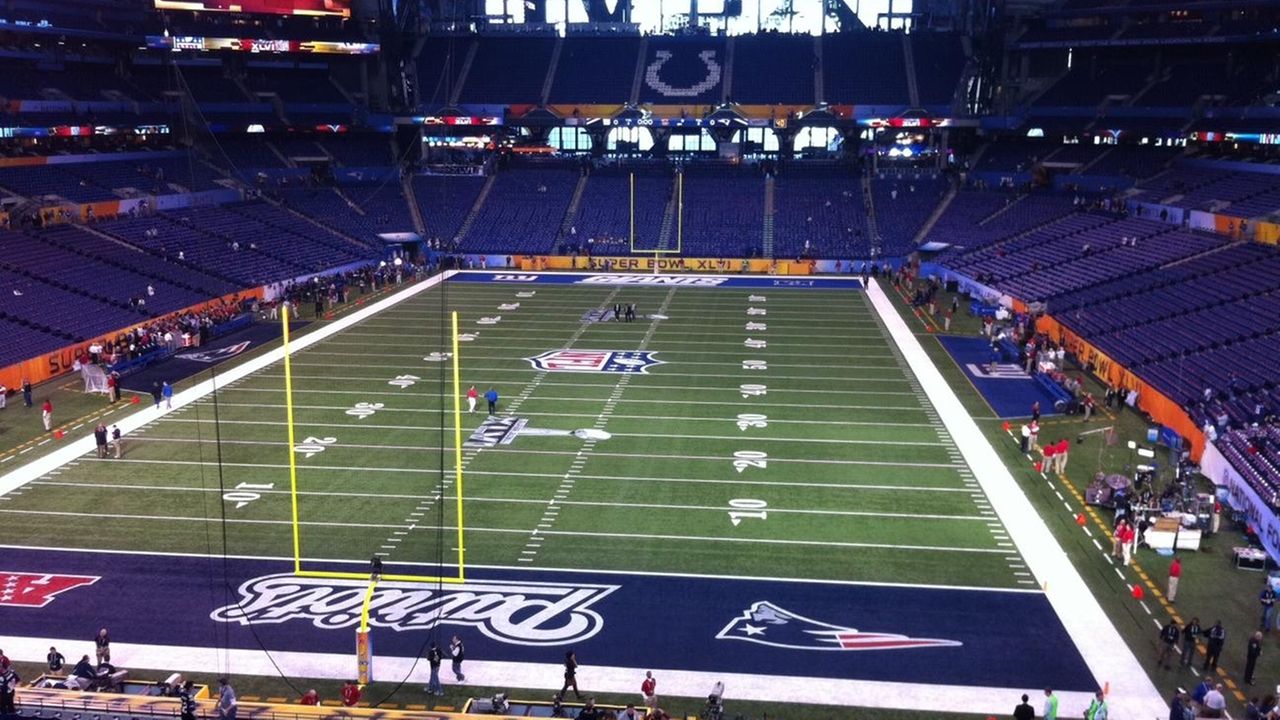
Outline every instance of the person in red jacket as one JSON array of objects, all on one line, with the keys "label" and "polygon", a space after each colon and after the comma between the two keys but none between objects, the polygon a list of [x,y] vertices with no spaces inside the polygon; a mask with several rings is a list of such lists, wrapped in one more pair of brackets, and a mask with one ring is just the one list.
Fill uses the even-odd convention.
[{"label": "person in red jacket", "polygon": [[44,428],[47,431],[52,430],[53,406],[50,399],[46,399],[42,405],[42,417]]},{"label": "person in red jacket", "polygon": [[317,706],[320,704],[317,691],[314,689],[310,689],[301,697],[300,704],[302,705]]},{"label": "person in red jacket", "polygon": [[346,681],[341,690],[341,694],[343,705],[347,707],[355,707],[360,700],[362,694],[358,685],[353,681]]},{"label": "person in red jacket", "polygon": [[652,711],[657,707],[656,688],[656,680],[654,679],[651,671],[646,671],[645,679],[642,681],[641,690],[642,696],[645,706]]}]

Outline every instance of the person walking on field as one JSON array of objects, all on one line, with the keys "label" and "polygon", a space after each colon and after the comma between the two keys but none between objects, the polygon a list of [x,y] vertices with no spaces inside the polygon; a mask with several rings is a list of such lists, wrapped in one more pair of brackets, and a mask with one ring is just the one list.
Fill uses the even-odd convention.
[{"label": "person walking on field", "polygon": [[1035,716],[1034,710],[1029,703],[1029,697],[1026,693],[1021,696],[1021,703],[1016,706],[1013,714],[1014,720],[1034,720]]},{"label": "person walking on field", "polygon": [[430,695],[444,695],[439,676],[439,671],[443,658],[443,654],[433,641],[428,652],[427,657],[430,669],[430,676],[426,692]]},{"label": "person walking on field", "polygon": [[1251,637],[1247,645],[1246,664],[1244,674],[1244,681],[1249,685],[1254,685],[1254,675],[1257,661],[1262,651],[1263,633],[1257,630]]},{"label": "person walking on field", "polygon": [[1057,720],[1058,714],[1058,699],[1050,687],[1044,690],[1045,700],[1043,714],[1044,720]]},{"label": "person walking on field", "polygon": [[172,400],[174,392],[171,384],[167,381],[165,381],[162,386],[161,394],[164,400],[166,410],[172,409]]},{"label": "person walking on field", "polygon": [[1202,670],[1206,673],[1211,669],[1217,670],[1219,657],[1223,649],[1225,643],[1226,631],[1219,619],[1213,624],[1206,633],[1208,639],[1205,659]]},{"label": "person walking on field", "polygon": [[1172,654],[1181,634],[1179,626],[1176,620],[1171,619],[1168,624],[1163,627],[1160,632],[1160,652],[1156,663],[1166,669],[1170,669],[1169,659]]},{"label": "person walking on field", "polygon": [[1180,558],[1175,556],[1170,566],[1167,584],[1166,596],[1170,603],[1176,602],[1176,597],[1182,569],[1182,564]]},{"label": "person walking on field", "polygon": [[471,385],[467,391],[468,413],[474,413],[478,399],[478,393],[474,385]]},{"label": "person walking on field", "polygon": [[1270,632],[1272,628],[1272,623],[1277,595],[1268,582],[1260,593],[1259,598],[1261,613],[1260,629],[1266,632]]},{"label": "person walking on field", "polygon": [[42,405],[42,418],[44,429],[49,432],[52,429],[53,419],[53,406],[50,399],[45,399]]},{"label": "person walking on field", "polygon": [[497,414],[497,405],[499,398],[498,392],[491,386],[487,391],[485,395],[488,407],[488,414],[491,416]]},{"label": "person walking on field", "polygon": [[644,703],[651,711],[657,708],[656,685],[656,680],[653,676],[651,671],[646,671],[645,679],[642,681],[641,692]]},{"label": "person walking on field", "polygon": [[451,640],[450,649],[450,654],[452,662],[452,671],[457,682],[461,682],[465,681],[465,676],[462,672],[462,665],[465,658],[465,649],[463,643],[456,634]]},{"label": "person walking on field", "polygon": [[122,456],[123,445],[122,447],[122,435],[117,425],[113,425],[111,431],[112,448],[113,448],[115,459],[120,459]]},{"label": "person walking on field", "polygon": [[563,698],[570,687],[574,690],[576,698],[581,699],[582,696],[578,688],[576,677],[576,671],[578,665],[574,651],[566,651],[564,663],[564,684],[559,694]]}]

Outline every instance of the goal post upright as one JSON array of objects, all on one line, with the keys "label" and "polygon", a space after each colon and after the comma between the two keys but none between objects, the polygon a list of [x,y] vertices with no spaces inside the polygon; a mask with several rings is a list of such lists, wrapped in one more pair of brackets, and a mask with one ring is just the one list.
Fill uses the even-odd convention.
[{"label": "goal post upright", "polygon": [[[460,584],[465,583],[465,542],[462,444],[461,385],[458,313],[451,310],[450,325],[450,341],[452,353],[453,429],[454,470],[456,479],[454,496],[456,512],[457,574],[452,576],[403,573],[383,573],[379,578],[384,581],[422,583]],[[292,380],[290,356],[290,340],[287,308],[282,317],[283,331],[284,371],[286,418],[289,460],[291,521],[294,569],[294,577],[370,582],[370,574],[365,572],[304,569],[301,548],[301,527],[299,510]],[[366,605],[371,597],[375,583],[369,583]],[[352,565],[361,561],[352,559],[347,562]]]}]

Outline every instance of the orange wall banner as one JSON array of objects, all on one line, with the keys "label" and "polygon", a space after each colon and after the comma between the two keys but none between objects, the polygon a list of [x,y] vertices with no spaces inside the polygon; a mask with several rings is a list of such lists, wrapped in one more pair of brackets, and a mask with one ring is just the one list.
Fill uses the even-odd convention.
[{"label": "orange wall banner", "polygon": [[1259,222],[1255,224],[1255,229],[1253,239],[1257,242],[1269,245],[1275,245],[1280,244],[1280,224],[1268,222]]},{"label": "orange wall banner", "polygon": [[1171,428],[1187,441],[1193,458],[1198,460],[1205,446],[1204,434],[1179,404],[1159,391],[1119,363],[1100,351],[1083,338],[1050,316],[1044,316],[1037,321],[1037,328],[1063,344],[1081,363],[1093,365],[1093,372],[1106,383],[1138,391],[1138,408],[1149,414],[1155,422]]},{"label": "orange wall banner", "polygon": [[114,340],[121,334],[137,328],[189,313],[197,313],[226,302],[232,302],[236,299],[262,299],[264,289],[260,287],[243,291],[200,303],[160,318],[152,319],[116,330],[88,340],[61,348],[0,369],[0,382],[9,388],[10,392],[20,390],[24,378],[34,385],[70,373],[76,358],[86,352],[88,346],[96,342],[106,343]]}]

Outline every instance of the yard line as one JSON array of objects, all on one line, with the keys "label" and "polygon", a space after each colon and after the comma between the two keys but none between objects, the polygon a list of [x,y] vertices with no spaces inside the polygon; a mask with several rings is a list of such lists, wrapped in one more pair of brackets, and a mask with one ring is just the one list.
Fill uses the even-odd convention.
[{"label": "yard line", "polygon": [[[770,456],[768,462],[826,465],[871,465],[901,467],[957,468],[962,466],[951,463],[894,462],[862,460],[836,460],[801,458],[785,458]],[[595,451],[599,456],[647,459],[666,459],[732,462],[732,456],[702,456],[698,455],[613,453]],[[375,450],[398,450],[438,452],[442,450],[450,454],[454,448],[428,445],[417,446],[401,445],[379,445],[342,443],[326,446],[331,449],[348,448]],[[181,438],[159,437],[151,435],[146,437],[134,437],[134,443],[166,442],[199,444],[212,441],[206,438]],[[224,444],[282,447],[283,443],[278,441],[236,440],[222,439],[216,442]],[[543,450],[519,449],[518,454],[577,455],[580,450]]]},{"label": "yard line", "polygon": [[[850,490],[880,490],[912,492],[968,493],[965,487],[901,486],[895,485],[804,482],[701,478],[674,478],[646,475],[644,482],[653,482],[755,486],[784,488],[799,487]],[[307,471],[329,471],[346,473],[357,472],[381,472],[411,474],[438,474],[440,469],[390,467],[307,465]],[[165,460],[151,460],[126,457],[118,460],[110,459],[92,461],[110,464],[133,463],[217,467],[217,461]],[[465,473],[473,476],[526,477],[560,479],[564,473],[536,473],[469,470]],[[223,462],[221,466],[230,467],[287,470],[288,464]],[[637,478],[631,476],[589,475],[583,474],[578,478],[635,483]],[[445,474],[453,474],[453,469],[446,469]]]},{"label": "yard line", "polygon": [[[545,535],[618,539],[673,540],[691,542],[758,544],[792,546],[858,548],[944,552],[968,554],[988,554],[1005,553],[1003,549],[855,542],[760,538],[736,538],[711,536],[552,530],[540,529],[538,534]],[[132,520],[151,522],[182,522],[189,523],[208,522],[213,518],[166,515],[143,515],[94,513],[94,517],[101,519]],[[364,523],[309,521],[299,521],[299,525],[330,528],[361,528],[398,529],[404,525],[393,523]],[[28,510],[0,508],[0,514],[83,517],[81,513],[69,511]],[[221,521],[230,524],[265,525],[293,525],[291,520],[227,518]],[[467,532],[528,535],[529,531],[525,529],[475,526],[467,528]],[[425,531],[454,530],[453,526],[418,525],[418,529]]]},{"label": "yard line", "polygon": [[[685,405],[707,405],[731,407],[766,408],[834,409],[838,410],[859,409],[882,411],[895,410],[921,412],[921,407],[866,405],[762,402],[756,397],[754,402],[683,400],[676,401],[656,399],[652,400],[624,399],[619,402],[640,404]],[[404,396],[400,391],[393,389],[385,390],[349,391],[326,389],[301,389],[294,387],[293,393],[325,394],[330,395],[351,395],[365,397],[376,395]],[[221,392],[250,392],[283,394],[283,389],[235,387],[237,388],[223,388]],[[600,402],[599,398],[586,398],[551,396],[539,396],[536,400],[545,400],[571,402]],[[415,395],[416,399],[424,399],[432,396]],[[431,412],[439,412],[439,408],[431,408]],[[789,392],[783,388],[780,393]]]},{"label": "yard line", "polygon": [[[727,355],[744,349],[743,342],[725,341],[713,342],[709,341],[679,341],[678,345],[719,345],[730,349],[720,353],[714,351],[673,349],[665,346],[660,352],[666,355],[695,355],[722,354]],[[843,359],[853,359],[864,358],[881,359],[891,357],[888,353],[862,354],[840,353],[817,353],[807,349],[803,351],[790,352],[781,350],[774,346],[760,350],[774,356],[779,355],[788,356],[821,357]],[[363,352],[351,352],[347,351],[327,352],[310,348],[304,355],[309,356],[322,356],[348,357],[367,354],[369,349],[368,343],[344,343],[330,340],[325,342],[322,346],[338,345],[362,348]],[[520,345],[515,342],[501,342],[501,348],[505,350],[528,348],[530,352],[536,354],[547,349],[546,343]],[[416,361],[422,359],[422,352],[412,353],[386,353],[379,346],[377,356],[381,358],[402,358]],[[471,344],[483,343],[483,336]]]},{"label": "yard line", "polygon": [[[394,333],[373,333],[359,331],[368,323],[362,323],[345,331],[344,334],[350,337],[377,338],[391,338],[403,341],[407,339],[421,339],[424,343],[413,347],[429,347],[432,340],[443,342],[444,335],[415,334],[407,331]],[[884,347],[883,338],[878,335],[856,335],[838,334],[837,337],[850,340],[837,346],[848,347]],[[737,337],[741,343],[741,330],[734,332],[720,332],[696,330],[676,335],[689,335],[699,337]],[[811,333],[786,333],[770,331],[770,339],[779,338],[793,338],[811,344],[815,335]],[[479,326],[483,337],[491,338],[501,335],[502,331],[508,329],[500,326]],[[511,328],[510,333],[523,338],[536,337],[536,331],[530,328],[525,328],[523,319],[519,328]],[[383,343],[380,339],[376,345],[400,346],[405,343]],[[818,347],[838,347],[831,344],[814,344]],[[877,342],[851,342],[855,340],[872,340]],[[665,342],[669,339],[664,336],[661,340]],[[565,320],[561,325],[568,324]],[[767,322],[767,317],[761,320]],[[466,322],[460,318],[460,323]],[[466,327],[476,327],[472,324]]]},{"label": "yard line", "polygon": [[[676,439],[743,440],[772,442],[809,443],[844,445],[876,445],[937,447],[939,443],[932,441],[909,441],[805,438],[775,437],[740,435],[715,435],[648,433],[623,433],[613,432],[612,437],[632,437],[646,439]],[[417,426],[370,424],[300,422],[295,420],[297,427],[340,428],[344,430],[384,430],[439,431],[440,426]],[[284,423],[277,421],[262,421],[218,419],[216,425],[266,425],[283,427]],[[211,417],[200,420],[177,418],[171,418],[169,422],[215,424]],[[718,423],[729,424],[733,419],[717,419]],[[451,425],[443,429],[453,430]]]},{"label": "yard line", "polygon": [[[762,371],[742,370],[736,373],[681,372],[678,376],[686,378],[701,378],[732,379],[740,381],[755,381],[762,379],[773,381],[780,380],[797,380],[811,386],[814,382],[842,382],[857,383],[886,382],[903,383],[902,377],[853,377],[845,375],[835,378],[815,377],[810,375],[802,376],[780,375]],[[388,378],[329,375],[311,376],[293,374],[293,380],[316,380],[326,382],[332,382],[339,380],[346,382],[377,382],[392,379]],[[501,367],[475,366],[469,368],[468,372],[490,374],[535,374],[539,371],[532,367]],[[639,377],[661,378],[664,373],[673,373],[671,370],[635,373]],[[256,373],[255,378],[283,379],[283,374],[267,373]],[[420,367],[411,369],[420,371],[436,369]],[[735,363],[718,363],[718,365],[732,367]],[[576,373],[580,376],[593,376],[589,373]],[[239,387],[228,388],[222,390],[239,390]],[[887,370],[892,368],[871,368]]]},{"label": "yard line", "polygon": [[[933,423],[915,423],[864,421],[793,420],[769,418],[769,423],[786,424],[848,426],[898,427],[933,428]],[[620,415],[615,413],[612,417],[616,419],[726,423],[736,422],[734,418],[706,418],[679,416]],[[521,412],[520,416],[537,417],[594,418],[596,414],[582,413]],[[238,403],[219,401],[220,407],[267,408],[285,408],[284,404]],[[384,408],[377,412],[429,413],[438,416],[439,408]],[[351,408],[344,406],[303,405],[294,403],[295,410],[333,410],[344,411]],[[276,421],[222,421],[222,422],[251,423],[271,425],[282,425]],[[440,426],[412,426],[412,429],[431,430],[440,430]],[[164,418],[169,421],[194,422],[194,420],[170,417]],[[211,417],[199,419],[199,422],[214,422]],[[361,424],[357,427],[381,427],[376,425]],[[212,405],[212,401],[199,401],[205,405]],[[394,429],[399,426],[380,426]],[[356,427],[346,423],[343,427]]]},{"label": "yard line", "polygon": [[[405,364],[384,365],[348,362],[342,363],[327,363],[309,362],[304,359],[293,362],[297,369],[320,368],[331,368],[385,370],[397,372],[404,372]],[[682,367],[687,366],[705,366],[720,367],[739,365],[740,360],[701,361],[683,361],[667,364],[677,364]],[[779,363],[770,361],[770,367],[820,369],[828,369],[834,366],[830,363],[809,364]],[[899,371],[898,365],[874,365],[861,362],[857,363],[848,363],[850,367],[861,369],[888,370]],[[494,361],[527,362],[527,358],[520,356],[483,355],[483,361]],[[742,353],[753,353],[768,354],[767,350],[763,351],[743,348]],[[472,370],[486,370],[491,369],[486,367],[471,368]],[[295,378],[306,379],[306,377],[294,373]],[[660,353],[664,351],[654,351]]]}]

